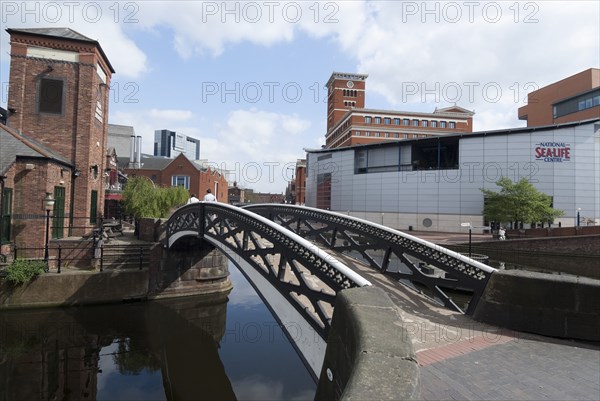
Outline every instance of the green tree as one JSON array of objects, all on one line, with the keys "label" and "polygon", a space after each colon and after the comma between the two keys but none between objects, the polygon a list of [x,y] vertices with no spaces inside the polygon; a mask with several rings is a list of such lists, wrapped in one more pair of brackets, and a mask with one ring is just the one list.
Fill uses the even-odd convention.
[{"label": "green tree", "polygon": [[154,218],[166,218],[172,208],[185,204],[188,198],[188,192],[183,186],[173,187],[156,187],[152,181],[145,177],[133,177],[128,180],[123,192],[123,206],[125,214],[138,218],[143,218],[147,217]]},{"label": "green tree", "polygon": [[485,198],[483,213],[487,220],[501,222],[521,222],[525,223],[550,222],[564,214],[562,210],[552,208],[552,198],[548,195],[539,191],[525,178],[522,179],[515,183],[507,177],[503,177],[495,183],[500,188],[499,192],[481,188]]}]

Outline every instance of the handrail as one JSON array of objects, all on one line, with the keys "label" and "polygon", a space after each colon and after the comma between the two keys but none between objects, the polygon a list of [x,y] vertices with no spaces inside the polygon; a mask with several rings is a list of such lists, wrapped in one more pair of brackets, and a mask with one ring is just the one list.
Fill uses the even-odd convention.
[{"label": "handrail", "polygon": [[279,225],[251,211],[226,204],[214,202],[197,202],[179,208],[172,214],[167,223],[166,247],[170,248],[184,237],[204,238],[213,245],[218,247],[240,268],[242,258],[244,265],[256,272],[290,304],[322,337],[326,338],[330,326],[335,295],[339,290],[371,285],[371,283],[316,245]]},{"label": "handrail", "polygon": [[[247,210],[226,204],[220,203],[200,201],[180,208],[170,217],[173,218],[179,214],[184,213],[186,209],[197,207],[196,205],[200,205],[212,213],[219,213],[220,210],[246,217],[257,221],[300,245],[315,256],[320,259],[326,260],[331,266],[342,274],[350,279],[358,286],[372,285],[371,283],[326,252],[311,242],[306,240],[297,234],[281,227],[281,226],[262,216]],[[167,228],[167,236],[170,238],[169,228]],[[169,238],[169,247],[172,245]]]},{"label": "handrail", "polygon": [[[375,269],[406,284],[419,283],[429,288],[435,298],[439,298],[447,307],[463,312],[462,308],[458,306],[444,290],[446,288],[465,289],[474,292],[466,313],[472,314],[489,278],[497,269],[461,254],[425,240],[379,224],[340,213],[308,207],[282,204],[256,204],[243,207],[268,217],[289,229],[303,234],[337,252],[359,252],[366,261]],[[411,272],[395,271],[390,267],[390,262],[394,256]],[[432,274],[425,266],[431,265],[447,273],[446,275]],[[383,254],[381,262],[368,253],[380,250]]]}]

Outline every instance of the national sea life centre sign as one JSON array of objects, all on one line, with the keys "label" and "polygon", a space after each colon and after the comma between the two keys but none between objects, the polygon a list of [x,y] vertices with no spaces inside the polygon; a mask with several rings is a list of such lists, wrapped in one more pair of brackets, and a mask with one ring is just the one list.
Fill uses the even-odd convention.
[{"label": "national sea life centre sign", "polygon": [[542,142],[535,144],[535,160],[546,162],[561,162],[570,161],[571,154],[571,149],[570,144],[563,142]]}]

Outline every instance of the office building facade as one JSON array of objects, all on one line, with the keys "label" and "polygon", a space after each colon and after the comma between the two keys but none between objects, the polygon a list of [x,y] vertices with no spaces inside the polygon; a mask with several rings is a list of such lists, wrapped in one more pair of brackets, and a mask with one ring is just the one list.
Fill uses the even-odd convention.
[{"label": "office building facade", "polygon": [[163,129],[161,130],[155,130],[154,149],[154,156],[161,156],[169,158],[173,158],[183,153],[189,160],[200,160],[200,140],[188,136],[183,134],[168,130]]},{"label": "office building facade", "polygon": [[440,109],[436,109],[431,113],[369,109],[365,108],[366,79],[368,75],[364,74],[344,73],[334,72],[326,85],[328,91],[326,148],[334,148],[382,142],[389,142],[451,134],[472,132],[473,126],[473,112],[457,106],[452,106]]},{"label": "office building facade", "polygon": [[552,197],[554,207],[564,211],[564,216],[555,220],[554,225],[575,226],[578,211],[583,225],[600,224],[600,119],[550,126],[459,134],[331,149],[307,150],[306,205],[345,213],[401,230],[413,230],[459,232],[461,223],[470,222],[474,227],[488,224],[483,215],[484,197],[481,188],[498,191],[495,182],[504,176],[514,181],[525,177],[540,191]]},{"label": "office building facade", "polygon": [[518,108],[518,119],[527,121],[527,127],[540,126],[591,119],[600,117],[600,69],[591,68],[541,88],[528,94],[528,105]]}]

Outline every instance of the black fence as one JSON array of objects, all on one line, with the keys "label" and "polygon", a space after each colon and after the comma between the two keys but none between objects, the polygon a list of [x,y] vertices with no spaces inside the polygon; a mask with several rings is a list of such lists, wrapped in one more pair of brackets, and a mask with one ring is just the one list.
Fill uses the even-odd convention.
[{"label": "black fence", "polygon": [[60,245],[48,247],[14,247],[14,259],[39,260],[45,260],[47,264],[46,272],[50,272],[55,271],[60,274],[63,268],[74,267],[84,270],[89,269],[99,269],[99,271],[103,271],[107,268],[129,269],[134,268],[141,269],[149,265],[150,254],[150,250],[148,246],[135,245],[106,245],[101,241],[86,241],[87,243],[74,246],[72,245]]}]

